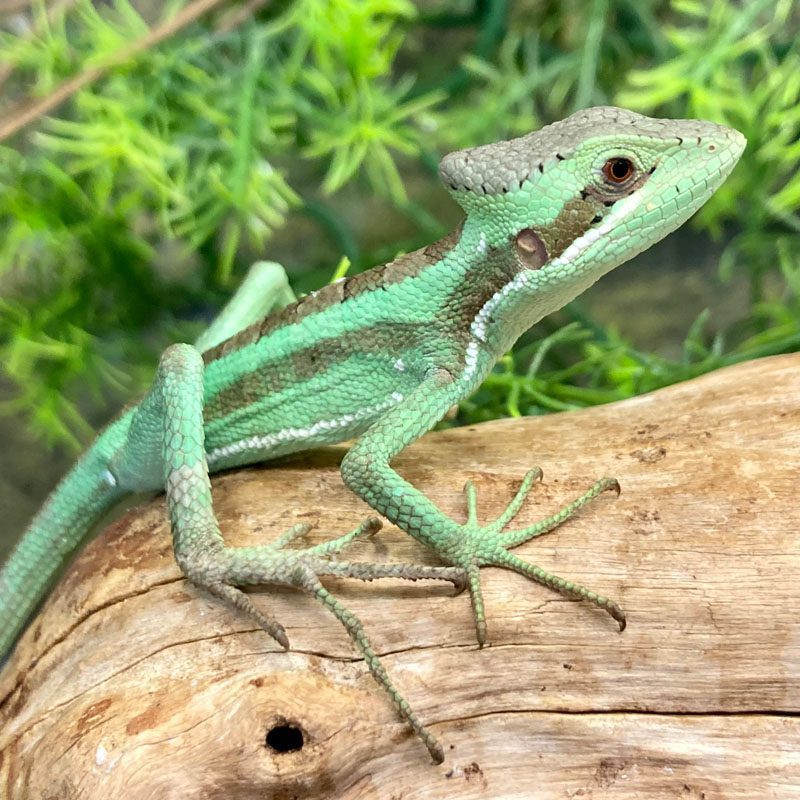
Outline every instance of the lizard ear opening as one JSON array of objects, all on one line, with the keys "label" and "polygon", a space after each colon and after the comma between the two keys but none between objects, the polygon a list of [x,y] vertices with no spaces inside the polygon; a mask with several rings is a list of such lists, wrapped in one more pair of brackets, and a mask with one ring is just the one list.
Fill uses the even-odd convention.
[{"label": "lizard ear opening", "polygon": [[533,270],[538,270],[548,261],[548,255],[546,247],[542,239],[536,231],[532,228],[524,228],[515,236],[515,246],[518,259],[526,268]]}]

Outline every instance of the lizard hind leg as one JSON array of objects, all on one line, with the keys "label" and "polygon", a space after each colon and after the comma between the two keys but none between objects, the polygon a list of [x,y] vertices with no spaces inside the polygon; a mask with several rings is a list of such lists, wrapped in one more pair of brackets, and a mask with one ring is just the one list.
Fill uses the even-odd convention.
[{"label": "lizard hind leg", "polygon": [[366,581],[389,577],[410,579],[444,579],[463,589],[463,570],[451,567],[435,567],[416,565],[329,561],[327,557],[339,552],[357,538],[374,534],[380,527],[380,522],[374,517],[364,521],[352,531],[332,541],[301,549],[289,549],[286,545],[308,532],[309,526],[304,523],[294,526],[272,543],[253,547],[225,547],[218,560],[224,564],[222,580],[209,580],[208,574],[191,574],[190,580],[248,615],[284,647],[289,649],[289,642],[284,629],[277,621],[261,612],[239,586],[267,583],[287,585],[303,590],[317,600],[338,619],[363,657],[370,672],[387,694],[400,715],[424,743],[435,763],[444,761],[443,749],[433,734],[424,726],[391,680],[368,637],[360,620],[330,593],[321,583],[320,576],[329,575],[354,578]]},{"label": "lizard hind leg", "polygon": [[464,549],[471,553],[470,564],[466,566],[468,575],[478,642],[483,645],[486,639],[486,625],[479,573],[480,566],[495,566],[507,568],[570,598],[584,600],[604,610],[617,621],[622,632],[626,624],[624,612],[615,602],[580,585],[563,579],[521,559],[509,550],[552,531],[605,491],[620,491],[619,483],[614,478],[603,478],[597,481],[582,495],[552,515],[534,524],[518,530],[504,531],[517,515],[536,480],[543,476],[538,468],[527,472],[518,491],[503,513],[493,522],[481,527],[477,517],[477,493],[472,481],[468,481],[464,488],[467,504],[467,521],[462,532],[465,536]]},{"label": "lizard hind leg", "polygon": [[265,316],[290,304],[296,299],[290,287],[286,273],[282,266],[274,262],[258,261],[251,266],[247,275],[235,293],[217,316],[195,342],[195,347],[202,352],[212,348]]},{"label": "lizard hind leg", "polygon": [[135,411],[125,442],[112,464],[115,474],[131,482],[144,473],[152,483],[160,471],[166,492],[176,561],[189,581],[244,612],[284,647],[290,645],[285,631],[279,622],[259,610],[241,586],[271,584],[295,587],[311,594],[339,619],[363,655],[371,671],[398,710],[424,742],[435,761],[441,761],[442,750],[431,734],[425,730],[390,680],[356,617],[332,598],[319,582],[321,574],[370,580],[387,577],[448,580],[458,586],[463,585],[463,570],[456,568],[332,561],[328,558],[359,537],[372,533],[380,526],[372,517],[349,533],[330,543],[296,549],[289,546],[310,529],[304,522],[294,526],[272,543],[247,547],[234,547],[226,545],[214,512],[204,444],[203,409],[203,357],[197,348],[186,344],[169,347],[162,356],[153,385]]}]

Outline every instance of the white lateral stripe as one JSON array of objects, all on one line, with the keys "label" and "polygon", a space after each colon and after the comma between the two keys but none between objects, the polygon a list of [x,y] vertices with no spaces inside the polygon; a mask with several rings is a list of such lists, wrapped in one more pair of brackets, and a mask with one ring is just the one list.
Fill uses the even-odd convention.
[{"label": "white lateral stripe", "polygon": [[[474,375],[477,369],[478,357],[481,343],[486,343],[487,326],[492,313],[499,303],[507,296],[517,291],[531,281],[527,271],[522,271],[489,298],[477,313],[470,327],[472,338],[466,349],[464,370],[461,377],[462,381],[469,381]],[[626,215],[640,205],[643,199],[641,194],[635,192],[622,200],[599,226],[588,229],[579,237],[557,258],[546,264],[544,270],[572,262],[590,246],[612,230],[621,217]]]},{"label": "white lateral stripe", "polygon": [[362,408],[350,414],[345,414],[338,418],[318,421],[306,428],[287,428],[274,433],[258,436],[254,436],[214,449],[207,454],[208,465],[212,466],[214,462],[224,459],[247,450],[262,450],[281,444],[309,439],[323,432],[345,428],[352,423],[361,421],[373,415],[389,409],[404,400],[404,395],[398,392],[393,392],[390,398],[380,403]]},{"label": "white lateral stripe", "polygon": [[615,205],[612,213],[605,217],[602,223],[596,227],[591,227],[581,236],[574,240],[570,246],[557,258],[546,266],[556,266],[566,264],[573,261],[590,246],[613,229],[619,219],[637,208],[644,201],[641,193],[635,192]]},{"label": "white lateral stripe", "polygon": [[116,478],[113,474],[109,469],[105,469],[101,475],[102,479],[106,481],[107,484],[112,487],[116,487],[118,482]]}]

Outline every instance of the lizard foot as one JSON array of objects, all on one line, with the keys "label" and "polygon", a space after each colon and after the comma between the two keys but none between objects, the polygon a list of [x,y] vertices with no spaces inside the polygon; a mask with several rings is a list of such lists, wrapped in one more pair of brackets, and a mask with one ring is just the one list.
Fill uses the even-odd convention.
[{"label": "lizard foot", "polygon": [[301,549],[288,547],[294,540],[307,534],[312,526],[304,522],[294,526],[271,543],[253,547],[220,547],[203,552],[194,559],[187,552],[178,562],[190,581],[248,615],[283,647],[289,649],[289,641],[284,628],[278,621],[258,609],[247,594],[238,587],[248,585],[271,584],[292,586],[310,594],[325,606],[342,624],[363,657],[370,672],[387,693],[400,715],[423,741],[435,763],[441,763],[444,758],[442,747],[430,731],[424,727],[405,699],[394,686],[365,632],[361,621],[332,595],[321,583],[320,576],[330,575],[370,581],[381,578],[428,579],[446,580],[454,584],[457,590],[463,590],[468,585],[463,568],[399,564],[388,564],[336,561],[330,559],[357,538],[374,535],[381,527],[380,521],[372,516],[351,532],[331,541]]},{"label": "lizard foot", "polygon": [[542,471],[537,468],[526,473],[519,490],[504,512],[493,522],[484,526],[479,525],[477,514],[477,493],[472,480],[467,481],[464,490],[467,503],[467,522],[459,527],[457,535],[450,540],[450,545],[443,554],[451,563],[465,570],[473,607],[478,644],[482,647],[486,641],[486,621],[480,582],[480,568],[484,566],[498,566],[517,572],[570,598],[584,600],[604,610],[618,622],[621,632],[626,626],[625,613],[615,602],[584,587],[554,575],[517,557],[510,549],[551,531],[573,516],[584,506],[605,491],[614,490],[619,496],[620,488],[616,478],[603,478],[595,482],[588,491],[553,515],[529,527],[512,531],[503,530],[517,515],[536,480],[542,478]]}]

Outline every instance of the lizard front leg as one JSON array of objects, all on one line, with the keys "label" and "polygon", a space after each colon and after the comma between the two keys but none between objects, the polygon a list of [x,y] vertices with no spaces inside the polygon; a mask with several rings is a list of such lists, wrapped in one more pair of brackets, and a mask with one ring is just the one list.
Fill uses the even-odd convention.
[{"label": "lizard front leg", "polygon": [[388,412],[367,431],[349,451],[342,463],[342,476],[346,484],[372,507],[415,538],[432,548],[447,562],[465,571],[474,611],[478,643],[482,646],[486,640],[486,623],[479,571],[482,566],[498,566],[517,572],[568,597],[585,600],[607,611],[624,630],[626,619],[621,608],[614,602],[577,584],[558,577],[517,557],[509,549],[550,531],[572,516],[584,505],[605,490],[619,488],[616,480],[605,478],[595,483],[586,493],[557,514],[534,525],[520,530],[502,533],[517,514],[540,471],[532,470],[525,476],[521,488],[504,513],[494,522],[484,526],[478,524],[476,493],[471,481],[465,487],[468,510],[467,523],[457,523],[446,516],[436,505],[404,479],[390,465],[390,460],[407,445],[429,430],[460,397],[459,387],[446,370],[437,369],[416,390]]},{"label": "lizard front leg", "polygon": [[284,647],[290,646],[283,625],[257,608],[240,586],[270,583],[298,587],[321,602],[343,625],[364,658],[369,670],[389,695],[396,708],[425,743],[434,761],[441,763],[444,752],[435,738],[422,724],[391,681],[357,617],[332,596],[320,582],[320,576],[331,575],[369,580],[385,577],[443,579],[463,588],[463,571],[452,568],[332,561],[328,559],[360,535],[374,533],[380,526],[378,519],[369,519],[352,532],[333,541],[302,549],[288,549],[290,542],[308,531],[308,525],[297,525],[271,544],[251,547],[230,547],[225,544],[213,510],[204,444],[203,413],[203,359],[198,350],[190,345],[173,345],[162,356],[154,384],[137,409],[126,443],[111,468],[122,485],[153,483],[153,466],[161,468],[172,528],[175,557],[183,573],[192,582],[248,615]]}]

